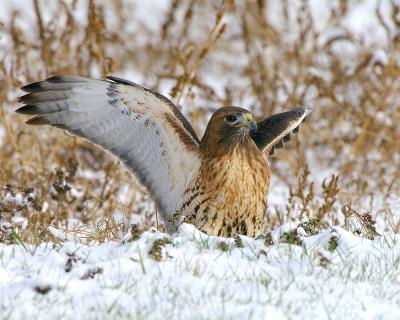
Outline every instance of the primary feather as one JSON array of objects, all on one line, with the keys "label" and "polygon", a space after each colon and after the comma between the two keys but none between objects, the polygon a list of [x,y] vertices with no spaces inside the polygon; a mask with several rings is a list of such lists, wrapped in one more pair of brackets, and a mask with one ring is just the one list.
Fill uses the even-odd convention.
[{"label": "primary feather", "polygon": [[289,141],[291,132],[297,132],[300,124],[312,110],[304,107],[299,107],[292,110],[271,116],[263,120],[257,124],[257,130],[250,132],[251,136],[259,148],[263,152],[273,150],[274,147],[279,148],[283,147],[282,140],[285,142]]}]

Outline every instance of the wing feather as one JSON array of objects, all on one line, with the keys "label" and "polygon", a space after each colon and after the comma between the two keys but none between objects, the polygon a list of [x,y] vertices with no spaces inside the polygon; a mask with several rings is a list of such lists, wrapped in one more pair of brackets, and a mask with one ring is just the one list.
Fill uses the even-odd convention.
[{"label": "wing feather", "polygon": [[283,142],[289,141],[291,132],[297,132],[298,128],[301,123],[311,111],[311,109],[300,107],[292,110],[274,115],[265,119],[257,124],[257,129],[249,133],[258,147],[263,152],[268,151],[272,156],[274,152],[274,148],[279,148],[283,147]]},{"label": "wing feather", "polygon": [[199,149],[199,140],[190,124],[172,102],[165,97],[129,81],[109,76],[107,80],[95,80],[81,77],[63,76],[55,76],[44,81],[31,84],[22,88],[27,94],[21,97],[20,101],[26,105],[18,109],[18,113],[36,116],[26,122],[33,125],[49,125],[64,129],[72,134],[82,137],[106,150],[121,160],[124,164],[152,194],[163,217],[167,221],[179,206],[184,190],[196,174],[200,164]]}]

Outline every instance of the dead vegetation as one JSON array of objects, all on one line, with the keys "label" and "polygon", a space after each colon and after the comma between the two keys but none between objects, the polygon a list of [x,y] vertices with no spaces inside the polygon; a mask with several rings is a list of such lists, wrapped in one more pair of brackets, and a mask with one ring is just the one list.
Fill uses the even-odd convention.
[{"label": "dead vegetation", "polygon": [[[119,238],[129,230],[132,223],[156,224],[155,210],[150,199],[118,163],[97,148],[75,137],[66,136],[62,131],[46,128],[32,128],[25,125],[23,116],[14,114],[19,86],[57,74],[69,74],[97,77],[109,75],[124,76],[169,96],[184,111],[200,136],[211,111],[222,105],[239,105],[251,109],[259,117],[300,105],[307,105],[315,108],[311,118],[302,128],[299,137],[290,143],[272,159],[272,170],[278,182],[290,189],[286,205],[269,207],[269,229],[288,221],[316,219],[314,229],[324,225],[342,225],[352,231],[350,215],[356,218],[367,238],[376,235],[374,220],[380,220],[386,231],[400,232],[399,206],[400,184],[400,101],[399,97],[400,7],[394,3],[387,4],[389,15],[383,15],[381,5],[377,4],[373,17],[382,36],[376,41],[355,35],[345,22],[351,12],[351,4],[345,1],[327,5],[325,27],[319,27],[307,1],[281,2],[275,5],[268,1],[173,1],[151,23],[140,15],[141,4],[120,0],[111,2],[99,1],[61,0],[46,7],[44,1],[33,0],[30,8],[14,10],[8,20],[0,21],[0,90],[0,242],[12,243],[11,231],[27,242],[60,241],[55,232],[49,232],[50,225],[62,232],[100,242]],[[281,19],[278,24],[271,14],[275,9]]]}]

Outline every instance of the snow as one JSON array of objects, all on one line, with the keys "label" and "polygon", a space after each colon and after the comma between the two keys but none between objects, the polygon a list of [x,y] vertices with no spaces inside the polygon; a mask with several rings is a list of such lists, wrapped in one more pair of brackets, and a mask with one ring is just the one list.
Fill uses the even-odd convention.
[{"label": "snow", "polygon": [[[13,319],[37,318],[94,319],[114,318],[177,319],[281,319],[302,318],[337,319],[352,318],[375,319],[397,319],[400,312],[400,235],[385,235],[373,240],[359,238],[339,227],[323,230],[313,236],[301,236],[303,246],[288,244],[276,241],[274,245],[268,246],[261,240],[242,237],[242,248],[236,245],[233,239],[206,236],[190,225],[183,224],[176,235],[170,236],[152,229],[143,233],[138,240],[130,240],[129,233],[119,242],[110,242],[90,246],[69,240],[60,244],[44,243],[36,247],[31,245],[10,245],[0,244],[0,314]],[[150,252],[156,240],[167,239],[169,243],[162,245],[159,258],[155,258]],[[274,231],[275,241],[279,234],[291,230],[294,226],[286,225]],[[329,242],[334,235],[337,239],[337,248],[329,251]],[[222,242],[226,244],[224,251],[220,249]]]}]

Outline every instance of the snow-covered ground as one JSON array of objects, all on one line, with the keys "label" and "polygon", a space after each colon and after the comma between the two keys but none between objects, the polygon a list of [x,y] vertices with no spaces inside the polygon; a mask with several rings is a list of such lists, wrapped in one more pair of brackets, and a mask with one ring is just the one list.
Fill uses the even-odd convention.
[{"label": "snow-covered ground", "polygon": [[373,240],[359,238],[340,228],[325,229],[313,236],[301,236],[302,245],[292,245],[281,241],[281,234],[294,226],[286,225],[271,233],[275,244],[269,245],[265,241],[242,237],[241,241],[208,236],[197,231],[190,225],[182,225],[178,233],[172,237],[154,230],[145,231],[136,241],[129,234],[120,242],[111,242],[89,246],[69,241],[62,244],[43,243],[39,247],[0,244],[0,318],[7,319],[171,319],[400,319],[400,235],[386,235]]}]

